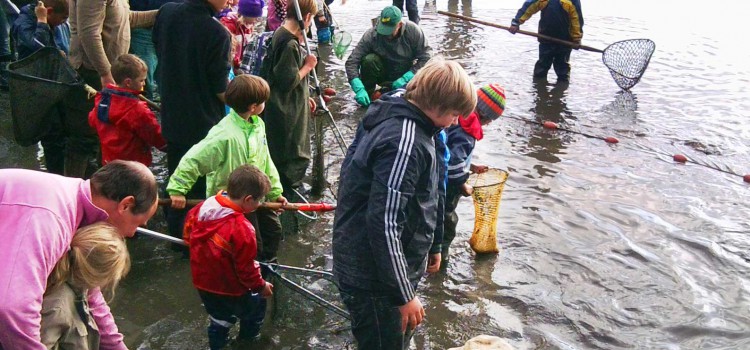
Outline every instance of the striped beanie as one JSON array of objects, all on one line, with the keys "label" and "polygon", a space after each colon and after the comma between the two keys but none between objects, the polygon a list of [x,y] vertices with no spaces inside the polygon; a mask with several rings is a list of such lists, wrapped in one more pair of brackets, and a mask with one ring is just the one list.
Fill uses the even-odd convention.
[{"label": "striped beanie", "polygon": [[476,109],[481,119],[488,120],[494,120],[501,116],[505,108],[506,101],[505,96],[505,91],[499,84],[491,84],[481,87],[477,92],[477,104]]}]

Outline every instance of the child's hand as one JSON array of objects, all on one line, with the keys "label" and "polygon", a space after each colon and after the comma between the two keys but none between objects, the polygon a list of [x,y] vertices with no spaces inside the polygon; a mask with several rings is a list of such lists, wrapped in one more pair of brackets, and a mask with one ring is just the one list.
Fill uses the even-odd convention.
[{"label": "child's hand", "polygon": [[473,174],[474,173],[480,174],[488,171],[489,169],[490,168],[486,165],[478,164],[470,164],[470,170]]},{"label": "child's hand", "polygon": [[421,323],[425,316],[425,311],[421,302],[418,297],[414,297],[413,299],[404,305],[399,306],[399,311],[401,315],[401,322],[402,320],[401,331],[402,333],[406,332],[408,326],[410,330],[413,330]]},{"label": "child's hand", "polygon": [[318,61],[316,56],[311,54],[306,57],[305,56],[304,65],[311,69],[314,69],[316,66]]},{"label": "child's hand", "polygon": [[472,186],[465,183],[461,186],[461,193],[465,196],[471,196],[473,192],[473,188]]},{"label": "child's hand", "polygon": [[263,298],[268,298],[272,296],[273,294],[273,289],[274,285],[269,282],[266,282],[264,287],[260,294]]},{"label": "child's hand", "polygon": [[170,195],[171,205],[171,207],[177,209],[181,209],[185,208],[186,204],[186,198],[185,196],[177,195]]},{"label": "child's hand", "polygon": [[275,212],[278,214],[280,214],[284,212],[283,206],[285,206],[288,204],[288,200],[284,197],[283,196],[279,196],[276,200],[276,202],[281,203],[282,207],[282,208],[277,209]]},{"label": "child's hand", "polygon": [[34,11],[37,18],[37,22],[42,23],[47,23],[47,13],[48,15],[47,9],[42,1],[38,1]]},{"label": "child's hand", "polygon": [[313,118],[315,114],[315,112],[317,105],[315,101],[311,96],[309,99],[309,104],[311,111]]},{"label": "child's hand", "polygon": [[426,271],[426,272],[431,274],[439,271],[441,263],[441,253],[437,253],[433,254],[430,254],[428,258],[428,265]]}]

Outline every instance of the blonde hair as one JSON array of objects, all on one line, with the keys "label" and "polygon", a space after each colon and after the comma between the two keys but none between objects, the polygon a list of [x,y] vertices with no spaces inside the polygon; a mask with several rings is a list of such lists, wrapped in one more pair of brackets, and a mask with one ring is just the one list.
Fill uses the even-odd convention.
[{"label": "blonde hair", "polygon": [[80,291],[98,287],[104,292],[108,292],[113,297],[115,288],[122,278],[126,276],[130,268],[130,258],[124,238],[121,237],[117,228],[110,224],[104,222],[100,222],[78,229],[73,237],[70,248],[55,266],[47,281],[47,292],[67,282]]},{"label": "blonde hair", "polygon": [[423,109],[434,110],[441,114],[450,111],[455,111],[462,115],[468,115],[475,109],[477,102],[476,88],[466,72],[457,62],[446,60],[438,56],[428,61],[426,65],[420,69],[406,87],[405,98]]}]

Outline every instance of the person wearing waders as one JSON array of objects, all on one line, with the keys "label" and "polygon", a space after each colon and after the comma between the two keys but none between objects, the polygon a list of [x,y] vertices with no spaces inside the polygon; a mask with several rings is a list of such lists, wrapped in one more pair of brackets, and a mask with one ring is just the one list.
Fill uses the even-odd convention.
[{"label": "person wearing waders", "polygon": [[[274,32],[267,54],[261,65],[261,76],[268,81],[271,93],[262,117],[266,124],[268,146],[272,159],[278,170],[286,198],[291,198],[294,189],[300,187],[311,159],[310,135],[308,125],[316,104],[310,96],[309,79],[310,74],[317,64],[317,58],[313,55],[307,55],[303,47],[305,31],[309,29],[317,9],[316,0],[292,0],[287,3],[286,18],[282,26]],[[298,1],[304,28],[300,28],[295,5]]]},{"label": "person wearing waders", "polygon": [[408,348],[412,334],[425,317],[425,311],[415,290],[428,265],[439,265],[440,253],[430,254],[437,218],[438,175],[434,137],[442,129],[455,123],[459,115],[466,115],[475,108],[477,96],[469,77],[458,63],[435,58],[424,66],[406,87],[389,93],[372,104],[359,126],[354,140],[348,150],[341,168],[338,206],[335,213],[332,250],[334,278],[343,301],[352,317],[352,331],[360,350],[395,350]]},{"label": "person wearing waders", "polygon": [[[367,30],[345,63],[347,78],[355,94],[355,100],[361,105],[366,107],[377,98],[379,92],[402,88],[414,77],[415,73],[429,61],[432,51],[421,28],[411,21],[402,21],[402,13],[396,6],[388,6],[382,10],[376,26]],[[376,92],[376,86],[381,87]]]},{"label": "person wearing waders", "polygon": [[[563,40],[575,42],[580,45],[583,34],[584,21],[579,0],[526,0],[512,21],[508,31],[514,34],[519,31],[519,26],[525,22],[534,14],[541,11],[541,17],[539,21],[538,33]],[[535,65],[533,75],[537,79],[546,79],[550,67],[554,67],[558,82],[568,82],[570,77],[570,66],[569,61],[572,48],[566,45],[550,42],[539,38],[539,58]]]}]

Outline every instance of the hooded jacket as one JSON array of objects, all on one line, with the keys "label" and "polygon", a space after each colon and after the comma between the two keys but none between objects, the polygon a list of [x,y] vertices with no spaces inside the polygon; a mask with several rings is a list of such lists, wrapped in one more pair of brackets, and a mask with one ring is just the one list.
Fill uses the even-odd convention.
[{"label": "hooded jacket", "polygon": [[198,289],[216,294],[232,296],[240,296],[245,294],[249,291],[259,292],[265,287],[265,282],[261,276],[259,264],[255,260],[257,253],[257,244],[255,230],[239,208],[229,200],[225,193],[220,193],[202,202],[197,206],[189,211],[185,223],[185,238],[190,247],[190,259],[193,284]]},{"label": "hooded jacket", "polygon": [[164,149],[166,143],[161,134],[161,128],[153,112],[137,96],[140,92],[118,87],[110,84],[96,96],[94,109],[90,112],[88,117],[89,125],[96,130],[101,143],[102,163],[106,164],[116,159],[137,161],[147,166],[151,165],[152,159],[151,146],[160,149]]},{"label": "hooded jacket", "polygon": [[446,131],[447,135],[447,145],[450,155],[448,165],[448,186],[461,186],[467,181],[470,174],[471,157],[477,140],[483,139],[483,132],[480,120],[476,111],[474,111],[466,118],[459,118],[460,124],[449,127]]},{"label": "hooded jacket", "polygon": [[[526,0],[512,21],[512,25],[520,25],[527,21],[531,16],[537,12],[541,11],[541,16],[538,29],[539,34],[551,36],[560,39],[568,41],[580,42],[583,35],[583,27],[584,23],[580,1],[578,0]],[[540,38],[539,42],[547,42]]]},{"label": "hooded jacket", "polygon": [[333,234],[333,272],[338,284],[389,296],[395,304],[402,305],[414,299],[416,286],[425,271],[427,254],[432,244],[437,219],[438,181],[434,136],[439,131],[422,111],[402,97],[403,90],[397,90],[383,96],[370,106],[344,159],[340,176],[339,201],[335,216]]},{"label": "hooded jacket", "polygon": [[265,125],[262,119],[257,116],[251,116],[247,122],[232,109],[229,114],[210,130],[206,138],[192,147],[183,157],[172,175],[167,186],[167,192],[171,195],[184,195],[188,193],[199,177],[206,176],[206,196],[209,197],[226,188],[228,179],[231,172],[241,165],[246,164],[255,165],[268,176],[271,183],[271,190],[266,196],[267,200],[274,201],[281,195],[283,191],[278,172],[276,167],[271,159],[266,139]]},{"label": "hooded jacket", "polygon": [[11,30],[11,35],[14,41],[19,60],[27,57],[43,47],[54,47],[64,51],[67,56],[69,47],[70,28],[67,22],[61,24],[52,29],[47,23],[39,23],[35,13],[35,4],[30,4],[21,8],[17,19],[13,22]]}]

